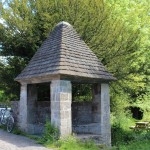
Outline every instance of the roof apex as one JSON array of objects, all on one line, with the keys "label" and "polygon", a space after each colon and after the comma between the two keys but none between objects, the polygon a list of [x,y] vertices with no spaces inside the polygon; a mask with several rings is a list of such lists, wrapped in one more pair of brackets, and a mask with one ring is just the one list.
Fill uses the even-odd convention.
[{"label": "roof apex", "polygon": [[63,21],[62,21],[60,22],[55,26],[67,25],[68,26],[73,26],[67,22]]}]

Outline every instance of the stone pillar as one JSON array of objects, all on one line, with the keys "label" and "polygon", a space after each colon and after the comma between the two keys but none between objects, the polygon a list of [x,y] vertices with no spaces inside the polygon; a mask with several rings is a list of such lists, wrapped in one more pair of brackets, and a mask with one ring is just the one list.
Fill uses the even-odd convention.
[{"label": "stone pillar", "polygon": [[31,124],[35,123],[38,119],[36,115],[36,110],[37,110],[36,106],[37,98],[37,88],[35,84],[30,84],[32,85],[28,85],[28,91],[27,89],[28,93],[27,95],[28,103],[28,112],[27,113],[29,117],[28,118],[28,123],[32,123]]},{"label": "stone pillar", "polygon": [[38,123],[37,108],[37,88],[36,84],[30,84],[26,87],[28,87],[27,92],[28,92],[27,97],[27,119],[28,127],[27,132],[31,134],[36,134],[35,132],[36,124]]},{"label": "stone pillar", "polygon": [[68,135],[72,133],[72,120],[71,111],[72,93],[71,83],[70,81],[62,80],[53,80],[51,84],[51,123],[55,125],[59,130],[60,132],[60,136],[63,136]]},{"label": "stone pillar", "polygon": [[92,110],[92,122],[96,123],[100,123],[101,119],[100,115],[101,111],[101,85],[99,84],[94,84],[93,89],[93,95]]},{"label": "stone pillar", "polygon": [[100,143],[105,144],[108,146],[112,145],[111,144],[111,134],[110,117],[110,106],[109,89],[109,85],[107,84],[94,84],[93,89],[93,95],[92,112],[92,121],[97,124],[95,128],[94,130],[93,128],[93,134],[99,134],[101,136]]},{"label": "stone pillar", "polygon": [[101,84],[101,135],[103,139],[102,139],[104,144],[109,145],[107,146],[111,146],[111,132],[110,117],[110,104],[109,89],[109,85],[107,84]]},{"label": "stone pillar", "polygon": [[19,128],[23,131],[27,132],[27,84],[25,83],[21,83],[20,99],[19,106],[19,115],[18,122],[19,120],[18,124]]},{"label": "stone pillar", "polygon": [[96,127],[97,125],[97,127],[93,129],[93,134],[99,134],[100,136],[101,132],[100,124],[101,122],[101,114],[100,116],[101,112],[101,85],[99,84],[94,84],[93,87],[93,95],[92,110],[92,122],[96,124],[97,123]]}]

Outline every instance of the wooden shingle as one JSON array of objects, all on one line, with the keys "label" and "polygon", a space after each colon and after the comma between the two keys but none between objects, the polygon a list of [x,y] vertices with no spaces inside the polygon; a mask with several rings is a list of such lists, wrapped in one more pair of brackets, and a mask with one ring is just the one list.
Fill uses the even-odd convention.
[{"label": "wooden shingle", "polygon": [[17,76],[15,80],[19,81],[23,80],[28,79],[32,80],[32,78],[41,77],[41,78],[45,76],[46,75],[53,75],[67,76],[71,78],[71,79],[75,77],[80,78],[103,80],[108,81],[116,79],[107,71],[103,65],[96,56],[85,43],[80,37],[73,27],[68,23],[66,22],[60,22],[60,23],[56,25],[56,26],[49,36],[43,43],[41,47],[40,47],[32,58],[29,63],[23,71]]}]

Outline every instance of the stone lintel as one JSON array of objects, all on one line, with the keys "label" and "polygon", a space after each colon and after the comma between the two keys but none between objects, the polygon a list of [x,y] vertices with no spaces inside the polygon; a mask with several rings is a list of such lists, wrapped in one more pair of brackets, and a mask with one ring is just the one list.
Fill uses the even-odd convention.
[{"label": "stone lintel", "polygon": [[20,82],[21,83],[26,83],[31,84],[40,83],[49,82],[53,80],[68,80],[75,83],[82,83],[80,84],[84,83],[88,84],[99,83],[108,83],[112,81],[113,80],[110,80],[106,79],[108,80],[93,78],[85,77],[70,75],[60,74],[57,74],[53,75],[48,75],[35,77],[27,78],[17,79],[16,81]]},{"label": "stone lintel", "polygon": [[49,82],[53,80],[59,80],[60,79],[60,75],[46,75],[48,76],[44,75],[46,76],[41,76],[29,78],[21,79],[22,80],[17,79],[16,81],[20,82],[21,84],[25,84],[23,83],[27,84],[31,84],[42,83]]},{"label": "stone lintel", "polygon": [[84,84],[84,83],[88,84],[101,83],[108,83],[112,81],[113,80],[110,80],[106,79],[108,80],[102,79],[89,77],[81,76],[77,76],[71,75],[61,74],[60,76],[60,80],[70,80],[71,82]]}]

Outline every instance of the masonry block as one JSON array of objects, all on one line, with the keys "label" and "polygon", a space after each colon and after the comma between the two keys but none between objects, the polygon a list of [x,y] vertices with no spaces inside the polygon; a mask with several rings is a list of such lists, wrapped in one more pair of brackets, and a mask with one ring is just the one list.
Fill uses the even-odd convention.
[{"label": "masonry block", "polygon": [[53,80],[51,84],[51,123],[55,125],[59,130],[60,131],[60,135],[63,136],[68,135],[72,133],[72,120],[71,113],[72,93],[71,83],[70,81],[62,80]]},{"label": "masonry block", "polygon": [[111,132],[110,117],[110,104],[109,89],[109,85],[107,84],[101,84],[101,136],[103,137],[102,141],[103,139],[103,143],[109,146],[111,146]]},{"label": "masonry block", "polygon": [[27,132],[27,84],[21,84],[20,98],[19,107],[19,111],[18,124],[19,128],[23,131]]}]

